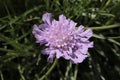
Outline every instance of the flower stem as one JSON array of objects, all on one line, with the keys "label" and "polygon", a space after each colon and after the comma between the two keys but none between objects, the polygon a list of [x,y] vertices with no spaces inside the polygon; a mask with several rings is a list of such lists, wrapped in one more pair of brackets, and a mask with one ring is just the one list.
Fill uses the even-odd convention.
[{"label": "flower stem", "polygon": [[56,58],[53,64],[49,69],[39,80],[43,80],[49,75],[56,65],[58,61]]},{"label": "flower stem", "polygon": [[4,80],[3,75],[1,70],[0,72],[1,80]]},{"label": "flower stem", "polygon": [[116,24],[107,26],[93,27],[89,27],[93,30],[100,30],[109,29],[113,28],[120,27],[120,24]]}]

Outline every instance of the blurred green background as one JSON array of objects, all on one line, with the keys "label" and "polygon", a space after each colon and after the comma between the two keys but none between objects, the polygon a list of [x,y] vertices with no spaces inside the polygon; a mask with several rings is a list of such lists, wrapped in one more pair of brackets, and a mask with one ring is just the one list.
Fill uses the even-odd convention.
[{"label": "blurred green background", "polygon": [[[0,0],[0,80],[120,80],[120,23],[120,0]],[[32,34],[33,25],[36,24],[41,24],[42,22],[41,18],[44,13],[45,13],[48,12],[52,13],[53,16],[56,20],[60,14],[64,14],[64,15],[78,23],[78,26],[83,24],[86,28],[90,28],[93,30],[94,34],[92,38],[91,37],[91,41],[94,41],[94,48],[89,50],[89,57],[82,62],[84,63],[77,64],[77,65],[63,59],[56,60],[52,63],[47,62],[47,56],[40,53],[40,51],[44,49],[44,46],[39,46],[39,44],[35,43],[35,39],[33,35]]]}]

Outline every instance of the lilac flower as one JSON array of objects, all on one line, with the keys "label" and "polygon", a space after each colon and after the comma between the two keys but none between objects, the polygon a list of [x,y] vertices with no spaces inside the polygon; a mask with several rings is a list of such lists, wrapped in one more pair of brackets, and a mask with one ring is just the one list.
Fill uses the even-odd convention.
[{"label": "lilac flower", "polygon": [[52,62],[54,57],[58,58],[62,57],[73,62],[74,63],[80,63],[88,56],[87,51],[88,53],[88,48],[92,48],[93,46],[93,42],[91,42],[90,43],[89,38],[92,37],[92,33],[93,34],[91,29],[86,30],[85,31],[84,26],[80,25],[76,30],[76,27],[75,27],[77,23],[76,23],[73,21],[69,19],[65,19],[67,18],[63,15],[60,15],[58,21],[54,19],[51,18],[51,14],[49,13],[47,13],[43,15],[42,19],[44,22],[44,24],[41,24],[37,26],[38,25],[34,25],[33,30],[33,34],[35,37],[37,41],[40,45],[45,44],[45,45],[47,48],[41,52],[44,54],[49,55],[48,60],[48,61]]}]

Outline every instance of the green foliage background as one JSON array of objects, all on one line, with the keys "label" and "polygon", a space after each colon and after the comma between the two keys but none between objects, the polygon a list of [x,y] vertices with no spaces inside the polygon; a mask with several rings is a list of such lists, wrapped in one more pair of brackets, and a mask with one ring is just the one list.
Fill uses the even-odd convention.
[{"label": "green foliage background", "polygon": [[[0,0],[0,80],[55,80],[120,80],[120,23],[120,0]],[[60,14],[64,14],[64,15],[78,23],[78,25],[82,24],[83,25],[87,28],[91,28],[93,30],[94,34],[91,40],[94,41],[94,48],[89,50],[89,57],[82,63],[75,65],[70,62],[63,59],[56,60],[52,63],[47,62],[47,56],[41,54],[40,51],[45,48],[43,47],[45,46],[39,46],[39,44],[37,44],[36,45],[34,36],[32,34],[32,27],[34,24],[38,24],[42,23],[41,17],[45,12],[49,12],[53,14],[53,17],[57,19]]]}]

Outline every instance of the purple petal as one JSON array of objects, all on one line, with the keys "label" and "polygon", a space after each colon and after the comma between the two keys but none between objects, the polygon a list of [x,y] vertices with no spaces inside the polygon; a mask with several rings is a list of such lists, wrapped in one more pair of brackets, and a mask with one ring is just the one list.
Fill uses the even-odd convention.
[{"label": "purple petal", "polygon": [[88,56],[86,55],[79,54],[78,56],[77,54],[77,58],[72,58],[71,61],[75,64],[83,62],[83,60]]},{"label": "purple petal", "polygon": [[73,30],[74,30],[76,25],[78,24],[76,23],[75,22],[71,20],[70,23],[70,29]]},{"label": "purple petal", "polygon": [[80,36],[84,37],[84,36],[88,38],[92,37],[93,33],[91,29],[89,29],[80,34]]},{"label": "purple petal", "polygon": [[88,45],[89,48],[93,48],[94,43],[92,42],[91,41]]},{"label": "purple petal", "polygon": [[43,32],[37,27],[39,26],[35,25],[34,24],[32,33],[35,34],[41,34]]},{"label": "purple petal", "polygon": [[80,47],[79,49],[82,54],[87,54],[88,48],[88,46],[84,45],[83,44],[81,49]]},{"label": "purple petal", "polygon": [[56,57],[59,58],[63,56],[63,54],[58,50],[56,50]]},{"label": "purple petal", "polygon": [[42,44],[46,43],[45,42],[45,41],[41,35],[42,35],[42,31],[36,26],[38,25],[34,25],[33,27],[33,31],[32,32],[36,39],[36,42]]},{"label": "purple petal", "polygon": [[50,55],[47,60],[48,61],[52,63],[53,61],[53,55]]},{"label": "purple petal", "polygon": [[42,18],[43,21],[48,24],[51,25],[52,21],[52,18],[51,13],[45,13]]},{"label": "purple petal", "polygon": [[87,54],[88,48],[88,44],[86,43],[87,44],[81,43],[77,43],[78,47],[78,51],[83,54]]},{"label": "purple petal", "polygon": [[49,62],[53,62],[53,59],[55,55],[55,50],[51,50],[49,54],[48,60]]},{"label": "purple petal", "polygon": [[64,51],[63,54],[64,54],[63,57],[67,60],[71,59],[69,58],[71,57],[67,54],[68,53]]},{"label": "purple petal", "polygon": [[84,30],[84,26],[82,25],[80,25],[77,30],[77,34],[78,32],[79,34],[83,32]]},{"label": "purple petal", "polygon": [[63,14],[59,16],[59,20],[60,22],[64,22],[66,19],[66,18]]},{"label": "purple petal", "polygon": [[47,54],[47,56],[50,52],[50,49],[48,48],[45,49],[40,52],[45,55]]},{"label": "purple petal", "polygon": [[46,30],[44,29],[50,27],[46,24],[42,24],[37,27],[41,30]]},{"label": "purple petal", "polygon": [[77,56],[75,58],[71,58],[71,61],[76,64],[76,63],[80,63],[84,61],[83,60],[89,55],[85,54],[81,54],[80,50],[78,50],[75,52],[73,53]]},{"label": "purple petal", "polygon": [[37,34],[35,34],[36,42],[39,43],[44,39],[41,38],[43,37]]}]

